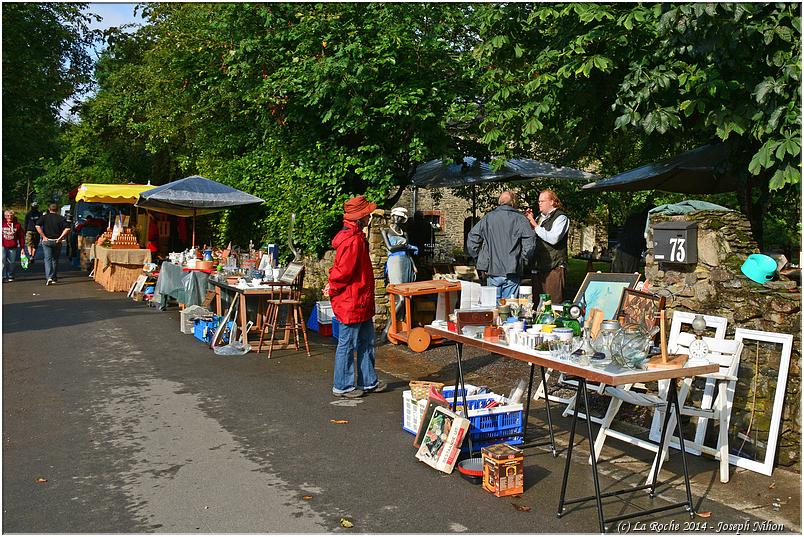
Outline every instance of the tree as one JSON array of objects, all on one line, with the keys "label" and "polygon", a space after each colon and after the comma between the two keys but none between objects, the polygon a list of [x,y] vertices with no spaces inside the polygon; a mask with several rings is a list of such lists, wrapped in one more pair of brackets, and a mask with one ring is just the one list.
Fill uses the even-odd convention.
[{"label": "tree", "polygon": [[717,140],[733,141],[742,160],[735,163],[746,178],[742,209],[751,218],[756,238],[762,241],[762,216],[769,208],[772,190],[789,200],[800,185],[800,6],[796,4],[563,4],[557,5],[483,4],[478,25],[482,44],[476,51],[477,69],[486,99],[483,139],[498,156],[526,152],[566,165],[592,165],[605,176]]},{"label": "tree", "polygon": [[42,171],[41,159],[58,153],[55,141],[58,131],[59,108],[68,97],[85,89],[91,82],[92,63],[88,49],[99,36],[99,32],[90,30],[88,25],[93,16],[82,14],[85,4],[37,3],[10,3],[2,5],[3,33],[2,41],[3,55],[3,180],[4,202],[31,201],[24,199],[31,182]]}]

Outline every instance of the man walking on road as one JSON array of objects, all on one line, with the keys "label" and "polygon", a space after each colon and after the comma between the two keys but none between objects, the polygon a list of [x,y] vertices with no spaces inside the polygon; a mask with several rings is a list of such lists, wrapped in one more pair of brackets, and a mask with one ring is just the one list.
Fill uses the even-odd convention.
[{"label": "man walking on road", "polygon": [[23,226],[25,234],[25,243],[27,247],[30,258],[29,262],[32,266],[34,259],[39,243],[40,236],[36,228],[37,223],[42,214],[38,207],[38,202],[32,202],[30,211],[26,214]]},{"label": "man walking on road", "polygon": [[527,219],[517,209],[517,202],[515,194],[509,191],[503,191],[499,198],[499,206],[482,218],[470,231],[467,238],[467,253],[477,260],[476,265],[478,271],[483,271],[488,274],[487,285],[497,287],[497,299],[502,298],[517,297],[523,269],[529,262],[535,246],[535,237],[533,229],[528,223]]},{"label": "man walking on road", "polygon": [[36,224],[36,228],[42,240],[41,243],[44,254],[44,258],[46,285],[51,285],[58,281],[58,276],[57,272],[59,256],[63,241],[71,231],[64,217],[58,214],[58,205],[52,202],[49,206],[49,212],[40,217]]},{"label": "man walking on road", "polygon": [[[367,392],[381,392],[387,387],[385,382],[378,380],[375,369],[375,332],[373,322],[375,311],[374,288],[374,277],[366,238],[361,229],[367,225],[371,214],[377,206],[360,195],[344,203],[343,227],[334,238],[331,245],[336,249],[334,265],[330,270],[328,288],[324,290],[330,297],[334,315],[340,324],[338,342],[335,355],[333,395],[337,397],[356,398]],[[357,356],[357,387],[354,374],[355,352]]]}]

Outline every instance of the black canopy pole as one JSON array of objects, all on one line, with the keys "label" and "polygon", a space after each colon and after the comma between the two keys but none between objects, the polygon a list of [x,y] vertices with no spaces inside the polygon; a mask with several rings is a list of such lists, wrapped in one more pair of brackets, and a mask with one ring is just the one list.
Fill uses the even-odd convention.
[{"label": "black canopy pole", "polygon": [[476,184],[473,184],[472,187],[472,225],[473,227],[477,220],[476,213],[476,194],[477,196],[476,188],[477,188]]},{"label": "black canopy pole", "polygon": [[193,217],[192,238],[192,243],[191,247],[195,247],[196,226],[196,209],[194,206],[193,211]]}]

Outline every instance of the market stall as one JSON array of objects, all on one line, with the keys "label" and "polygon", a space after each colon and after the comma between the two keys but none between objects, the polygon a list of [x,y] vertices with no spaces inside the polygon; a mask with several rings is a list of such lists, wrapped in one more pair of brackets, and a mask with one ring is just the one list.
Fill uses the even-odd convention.
[{"label": "market stall", "polygon": [[93,272],[95,281],[101,285],[104,289],[111,292],[128,291],[139,276],[143,274],[143,264],[151,262],[151,252],[146,249],[124,249],[108,248],[95,243],[90,246],[91,254],[94,259],[94,268]]},{"label": "market stall", "polygon": [[[134,205],[140,193],[151,188],[151,185],[131,184],[102,184],[84,183],[75,189],[74,202],[76,244],[82,268],[86,268],[94,257],[92,247],[106,230],[112,230],[116,222],[122,227],[128,228],[129,233],[128,244],[117,244],[115,249],[120,249],[124,246],[139,250],[147,233],[147,219],[138,217],[138,212]],[[110,284],[111,270],[99,277]],[[121,269],[115,271],[119,280],[125,271]],[[126,231],[122,229],[112,237],[116,240],[120,231]],[[112,239],[111,233],[104,238]]]}]

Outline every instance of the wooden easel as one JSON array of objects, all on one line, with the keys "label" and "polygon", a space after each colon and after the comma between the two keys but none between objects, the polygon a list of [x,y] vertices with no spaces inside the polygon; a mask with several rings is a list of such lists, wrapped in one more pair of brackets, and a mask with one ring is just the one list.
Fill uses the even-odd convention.
[{"label": "wooden easel", "polygon": [[666,310],[661,309],[659,314],[660,316],[661,354],[650,359],[647,364],[647,369],[675,369],[683,367],[690,357],[686,354],[668,354],[667,349]]}]

